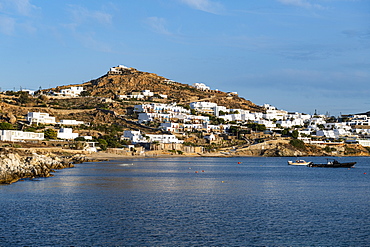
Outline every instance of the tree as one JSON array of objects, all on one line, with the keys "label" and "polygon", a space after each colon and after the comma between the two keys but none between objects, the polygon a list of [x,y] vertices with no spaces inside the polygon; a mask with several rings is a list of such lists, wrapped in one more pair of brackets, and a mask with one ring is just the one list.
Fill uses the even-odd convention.
[{"label": "tree", "polygon": [[49,128],[50,129],[46,129],[44,132],[44,137],[47,139],[57,139],[57,131],[53,129]]},{"label": "tree", "polygon": [[20,97],[19,95],[19,99],[18,99],[20,104],[25,104],[30,102],[30,100],[29,93],[27,92],[21,92]]},{"label": "tree", "polygon": [[108,145],[108,142],[104,139],[98,139],[98,142],[102,150],[106,150]]},{"label": "tree", "polygon": [[91,94],[91,92],[89,91],[82,91],[80,94],[80,96],[84,97],[92,95]]},{"label": "tree", "polygon": [[290,142],[290,144],[298,149],[302,150],[306,150],[306,149],[305,145],[303,141],[298,139],[292,139]]},{"label": "tree", "polygon": [[282,130],[281,133],[283,136],[288,136],[290,132],[289,133],[289,129],[286,128]]},{"label": "tree", "polygon": [[75,141],[85,141],[87,140],[83,137],[78,137],[73,140]]},{"label": "tree", "polygon": [[297,139],[299,135],[299,134],[298,130],[293,130],[292,133],[292,137],[295,139]]}]

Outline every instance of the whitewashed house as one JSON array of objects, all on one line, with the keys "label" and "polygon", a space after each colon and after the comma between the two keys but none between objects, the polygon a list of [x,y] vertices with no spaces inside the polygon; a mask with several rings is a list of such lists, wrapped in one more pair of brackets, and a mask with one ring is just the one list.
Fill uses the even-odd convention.
[{"label": "whitewashed house", "polygon": [[190,115],[186,115],[186,118],[182,120],[184,120],[184,122],[196,123],[194,124],[201,123],[208,123],[210,122],[209,117],[205,116]]},{"label": "whitewashed house", "polygon": [[121,140],[129,140],[133,143],[138,143],[142,140],[144,139],[144,138],[141,133],[141,131],[135,131],[129,130],[125,130],[122,137],[121,136]]},{"label": "whitewashed house", "polygon": [[216,103],[208,102],[191,102],[190,104],[190,108],[195,110],[199,112],[211,114],[216,115],[218,115],[218,110],[217,105]]},{"label": "whitewashed house", "polygon": [[58,94],[56,95],[71,97],[76,97],[80,95],[82,91],[84,91],[83,87],[79,86],[75,86],[65,89],[60,90],[60,92],[55,94]]},{"label": "whitewashed house", "polygon": [[156,120],[163,122],[166,122],[171,121],[169,120],[175,116],[173,114],[159,113],[139,113],[138,116],[138,121],[139,123],[150,122]]},{"label": "whitewashed house", "polygon": [[16,130],[0,130],[0,140],[3,141],[19,142],[26,141],[32,141],[43,140],[44,138],[44,133],[29,132],[25,132]]},{"label": "whitewashed house", "polygon": [[60,120],[59,124],[64,125],[83,125],[84,123],[83,121],[71,120]]},{"label": "whitewashed house", "polygon": [[22,89],[21,92],[26,92],[30,95],[34,95],[35,93],[35,91],[33,90],[26,89]]},{"label": "whitewashed house", "polygon": [[182,132],[183,130],[183,124],[170,122],[165,122],[167,123],[161,123],[159,127],[160,128],[166,131],[171,132]]},{"label": "whitewashed house", "polygon": [[331,138],[338,139],[338,138],[347,136],[351,135],[351,132],[348,131],[343,129],[336,129],[332,130],[317,130],[316,132],[316,136],[323,136],[327,138]]},{"label": "whitewashed house", "polygon": [[145,97],[150,97],[154,96],[154,93],[149,90],[143,90],[142,93]]},{"label": "whitewashed house", "polygon": [[265,127],[269,129],[276,128],[276,124],[274,123],[272,122],[274,121],[264,120],[258,120],[256,121],[255,122],[255,123],[263,125],[265,125]]},{"label": "whitewashed house", "polygon": [[185,107],[177,106],[176,103],[171,104],[152,103],[148,104],[134,105],[134,110],[135,112],[152,113],[164,113],[162,112],[171,113],[181,113],[190,114],[190,110],[183,108]]},{"label": "whitewashed house", "polygon": [[93,152],[97,152],[97,149],[95,145],[95,142],[86,142],[86,144],[84,148],[83,149],[84,151]]},{"label": "whitewashed house", "polygon": [[324,127],[326,130],[335,129],[344,129],[348,131],[352,129],[351,125],[350,127],[346,122],[342,123],[326,123],[325,122]]},{"label": "whitewashed house", "polygon": [[280,127],[286,128],[290,128],[294,126],[304,126],[304,120],[302,119],[294,119],[292,120],[280,120],[276,121],[276,124],[280,124],[282,126]]},{"label": "whitewashed house", "polygon": [[72,130],[73,132],[72,128],[62,128],[58,130],[57,137],[60,139],[67,139],[69,140],[77,138],[80,135],[77,133],[73,133]]},{"label": "whitewashed house", "polygon": [[358,138],[357,140],[356,138],[357,143],[365,147],[370,147],[370,139],[362,139]]},{"label": "whitewashed house", "polygon": [[148,134],[145,136],[149,137],[149,141],[147,142],[153,143],[151,142],[168,143],[175,143],[180,144],[184,142],[183,140],[178,140],[178,139],[175,135],[167,134]]},{"label": "whitewashed house", "polygon": [[347,124],[353,126],[353,125],[357,125],[370,126],[370,117],[369,117],[366,115],[353,115],[349,117],[351,118],[350,121],[349,120]]},{"label": "whitewashed house", "polygon": [[203,139],[209,140],[207,141],[211,142],[216,140],[216,136],[212,133],[203,137],[205,138]]},{"label": "whitewashed house", "polygon": [[204,83],[193,83],[193,84],[192,86],[199,90],[206,91],[206,90],[210,90],[210,87],[205,85]]},{"label": "whitewashed house", "polygon": [[48,113],[34,112],[28,112],[27,117],[26,115],[26,120],[31,124],[56,124],[55,117],[50,117]]},{"label": "whitewashed house", "polygon": [[163,134],[150,134],[142,135],[140,131],[136,131],[126,130],[121,138],[122,139],[130,140],[133,143],[150,143],[154,142],[163,143],[183,143],[183,141],[178,139],[175,135]]},{"label": "whitewashed house", "polygon": [[116,75],[123,74],[123,71],[132,69],[123,65],[119,65],[115,67],[111,67],[107,74],[110,75]]}]

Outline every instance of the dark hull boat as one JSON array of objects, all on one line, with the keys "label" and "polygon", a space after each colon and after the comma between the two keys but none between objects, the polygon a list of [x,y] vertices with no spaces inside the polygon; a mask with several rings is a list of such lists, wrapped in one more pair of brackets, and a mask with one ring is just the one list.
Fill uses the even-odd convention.
[{"label": "dark hull boat", "polygon": [[312,167],[319,167],[336,168],[349,168],[353,167],[356,163],[357,162],[350,162],[342,163],[334,159],[335,160],[328,160],[327,163],[319,164],[312,163],[307,166]]}]

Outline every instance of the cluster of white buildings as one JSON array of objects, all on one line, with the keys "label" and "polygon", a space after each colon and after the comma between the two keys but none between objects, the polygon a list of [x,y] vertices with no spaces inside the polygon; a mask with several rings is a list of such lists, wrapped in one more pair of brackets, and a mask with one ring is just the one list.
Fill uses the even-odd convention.
[{"label": "cluster of white buildings", "polygon": [[[268,130],[297,129],[302,139],[306,142],[311,142],[311,137],[324,137],[330,139],[338,139],[355,138],[360,144],[361,140],[358,135],[370,135],[370,118],[365,115],[355,115],[350,117],[348,121],[344,122],[326,123],[326,115],[311,115],[295,112],[291,112],[280,110],[275,107],[268,104],[263,105],[265,112],[251,112],[247,110],[239,109],[228,109],[223,106],[219,106],[215,103],[209,102],[192,102],[189,107],[197,112],[211,114],[224,120],[228,124],[211,125],[209,117],[203,116],[190,115],[190,111],[175,104],[160,104],[156,103],[136,105],[134,110],[138,113],[138,121],[141,123],[153,121],[160,121],[160,128],[166,131],[174,133],[179,133],[198,131],[217,134],[222,134],[227,133],[231,126],[237,123],[255,123],[265,125]],[[366,141],[362,141],[363,145],[368,145]]]},{"label": "cluster of white buildings", "polygon": [[49,115],[49,113],[33,112],[28,112],[26,116],[26,120],[30,125],[34,124],[39,125],[39,124],[52,125],[58,124],[63,125],[81,125],[86,124],[82,121],[81,121],[65,119],[60,120],[60,122],[56,122],[56,118]]},{"label": "cluster of white buildings", "polygon": [[[41,124],[46,125],[54,125],[58,124],[62,126],[82,125],[85,122],[74,120],[60,120],[60,122],[56,122],[56,118],[51,116],[47,113],[37,112],[29,112],[26,116],[26,121],[31,125],[35,124],[37,125]],[[44,139],[44,133],[32,132],[27,132],[16,130],[0,130],[0,141],[22,142],[23,141],[39,141]],[[57,138],[67,140],[72,140],[78,137],[79,135],[78,133],[74,133],[72,128],[63,127],[57,130]],[[91,136],[86,136],[85,139],[91,139]]]},{"label": "cluster of white buildings", "polygon": [[135,105],[134,111],[138,113],[138,119],[139,123],[142,123],[154,121],[158,121],[163,123],[166,122],[170,122],[174,120],[183,122],[194,123],[205,123],[209,122],[209,117],[192,115],[190,110],[183,107],[179,106],[175,103],[171,104],[152,103],[148,104]]},{"label": "cluster of white buildings", "polygon": [[163,99],[167,99],[168,97],[167,95],[159,93],[152,92],[149,90],[144,90],[141,92],[131,92],[130,94],[126,95],[118,95],[117,97],[120,99],[143,99],[147,98],[154,97],[154,95],[158,95],[159,97]]},{"label": "cluster of white buildings", "polygon": [[144,134],[140,131],[136,131],[126,130],[121,138],[123,140],[130,140],[133,144],[142,143],[151,143],[155,142],[160,143],[175,143],[179,144],[183,143],[183,141],[178,139],[175,135],[171,134]]}]

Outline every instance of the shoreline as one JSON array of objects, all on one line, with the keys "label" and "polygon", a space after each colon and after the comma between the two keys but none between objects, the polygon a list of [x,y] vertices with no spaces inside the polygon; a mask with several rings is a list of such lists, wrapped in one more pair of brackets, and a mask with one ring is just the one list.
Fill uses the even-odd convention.
[{"label": "shoreline", "polygon": [[[277,157],[273,156],[249,155],[234,155],[230,154],[226,155],[221,153],[194,154],[167,154],[145,155],[137,155],[131,156],[115,154],[116,153],[99,152],[95,152],[97,153],[85,154],[86,162],[95,162],[115,160],[145,159],[148,158],[178,158],[205,157],[203,158],[212,157],[226,158],[239,157]],[[303,155],[301,156],[278,156],[281,157],[291,158],[306,157],[370,157],[365,155]]]}]

